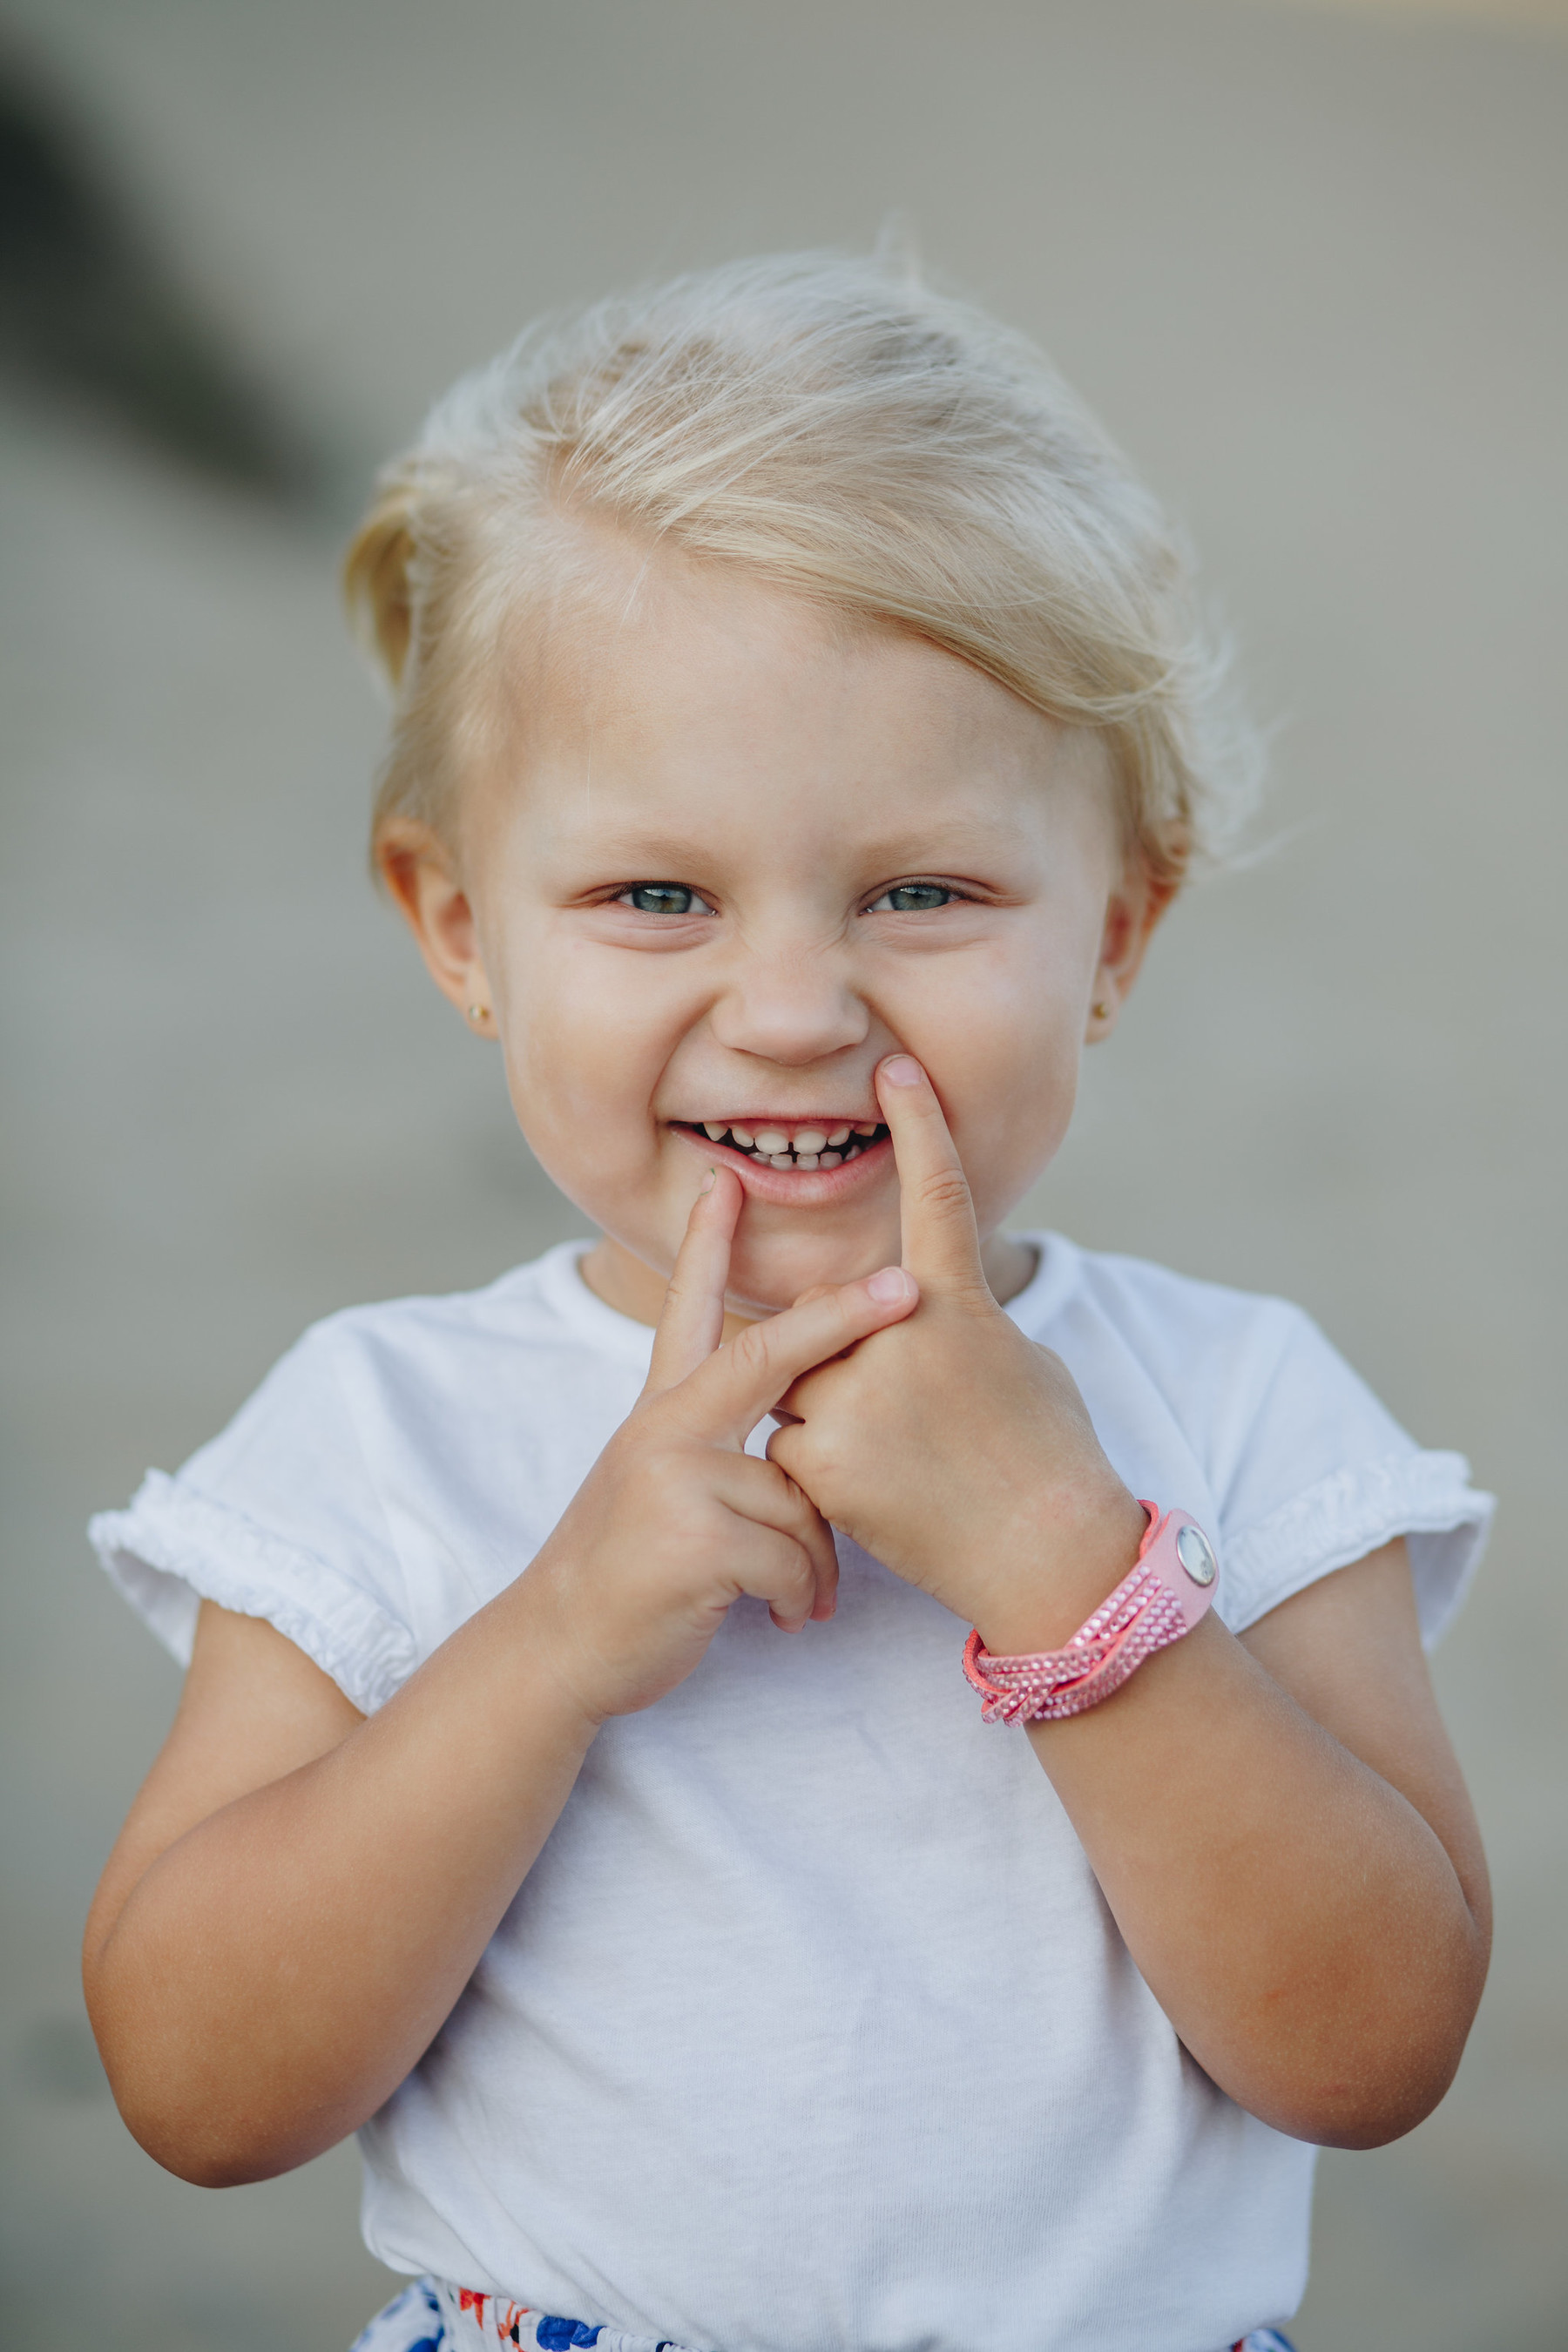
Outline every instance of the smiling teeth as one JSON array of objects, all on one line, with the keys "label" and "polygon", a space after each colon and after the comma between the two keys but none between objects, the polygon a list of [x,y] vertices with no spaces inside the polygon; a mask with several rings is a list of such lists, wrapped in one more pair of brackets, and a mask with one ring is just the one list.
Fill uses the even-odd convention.
[{"label": "smiling teeth", "polygon": [[692,1126],[714,1144],[724,1141],[751,1157],[757,1164],[805,1172],[833,1169],[859,1155],[873,1139],[886,1135],[886,1129],[876,1123],[858,1122],[803,1129],[792,1139],[784,1129],[771,1126],[750,1127],[706,1121]]}]

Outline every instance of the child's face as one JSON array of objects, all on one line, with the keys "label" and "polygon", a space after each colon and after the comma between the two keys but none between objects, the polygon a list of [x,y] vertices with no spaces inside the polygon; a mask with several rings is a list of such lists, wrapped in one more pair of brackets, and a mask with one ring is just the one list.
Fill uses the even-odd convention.
[{"label": "child's face", "polygon": [[[945,1106],[986,1239],[1057,1150],[1071,1116],[1081,1044],[1106,1022],[1091,1006],[1126,992],[1158,908],[1153,894],[1127,879],[1100,753],[957,658],[889,627],[849,628],[739,571],[641,554],[609,538],[595,554],[595,585],[513,656],[503,758],[468,788],[456,860],[410,827],[392,835],[384,860],[441,984],[458,1004],[492,1007],[522,1133],[551,1176],[603,1231],[595,1285],[632,1312],[654,1316],[705,1169],[718,1158],[740,1169],[745,1191],[730,1294],[741,1309],[776,1309],[810,1285],[845,1281],[899,1257],[899,1185],[871,1082],[877,1062],[900,1046],[921,1061]],[[1005,1241],[990,1242],[998,1286],[1010,1281]],[[761,1163],[782,1136],[793,1150],[788,1167]]]}]

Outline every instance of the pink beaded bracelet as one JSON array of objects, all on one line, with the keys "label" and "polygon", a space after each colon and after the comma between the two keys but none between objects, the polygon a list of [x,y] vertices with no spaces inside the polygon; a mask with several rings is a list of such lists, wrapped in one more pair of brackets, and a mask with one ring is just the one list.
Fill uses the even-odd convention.
[{"label": "pink beaded bracelet", "polygon": [[1020,1656],[995,1656],[983,1649],[978,1630],[972,1631],[963,1654],[963,1672],[984,1699],[983,1717],[987,1723],[1063,1719],[1085,1711],[1111,1696],[1150,1655],[1184,1636],[1206,1612],[1214,1598],[1218,1566],[1213,1546],[1194,1518],[1178,1507],[1161,1515],[1155,1505],[1142,1501],[1149,1520],[1134,1567],[1061,1650]]}]

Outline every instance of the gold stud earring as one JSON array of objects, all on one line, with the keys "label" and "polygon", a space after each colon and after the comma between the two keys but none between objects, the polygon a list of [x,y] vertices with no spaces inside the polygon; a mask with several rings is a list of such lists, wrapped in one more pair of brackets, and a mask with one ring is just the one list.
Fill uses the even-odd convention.
[{"label": "gold stud earring", "polygon": [[1094,1001],[1091,1009],[1093,1017],[1099,1020],[1109,1020],[1111,1016],[1112,1007],[1108,1001],[1102,999]]},{"label": "gold stud earring", "polygon": [[472,1024],[479,1025],[489,1017],[489,1007],[472,1003],[468,1009],[468,1018]]}]

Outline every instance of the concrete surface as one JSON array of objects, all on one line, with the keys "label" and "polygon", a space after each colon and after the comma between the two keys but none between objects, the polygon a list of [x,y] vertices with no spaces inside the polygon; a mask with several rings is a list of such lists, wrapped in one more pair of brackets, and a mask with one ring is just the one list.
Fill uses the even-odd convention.
[{"label": "concrete surface", "polygon": [[[913,212],[932,263],[1043,337],[1191,525],[1278,736],[1270,857],[1180,909],[1035,1210],[1083,1239],[1302,1299],[1417,1433],[1466,1449],[1504,1504],[1487,1578],[1439,1664],[1446,1702],[1479,1801],[1499,1886],[1496,1972],[1460,2082],[1437,2116],[1394,2150],[1326,2160],[1302,2352],[1556,2352],[1568,2339],[1564,1596],[1560,1535],[1564,784],[1562,716],[1568,43],[1531,28],[1159,0],[752,5],[384,0],[23,0],[11,16],[86,107],[205,299],[368,467],[452,374],[542,304],[658,267],[810,240],[868,240],[890,204]],[[334,614],[332,541],[192,483],[104,433],[13,403],[0,417],[8,1268],[0,1927],[0,2293],[5,2340],[37,2352],[341,2352],[387,2283],[355,2245],[352,2154],[265,2188],[209,2196],[160,2175],[118,2126],[80,2022],[74,1947],[92,1878],[170,1711],[175,1676],[89,1565],[81,1522],[215,1429],[308,1318],[353,1298],[477,1282],[575,1226],[514,1136],[491,1060],[437,1001],[363,879],[361,833],[379,714]]]}]

